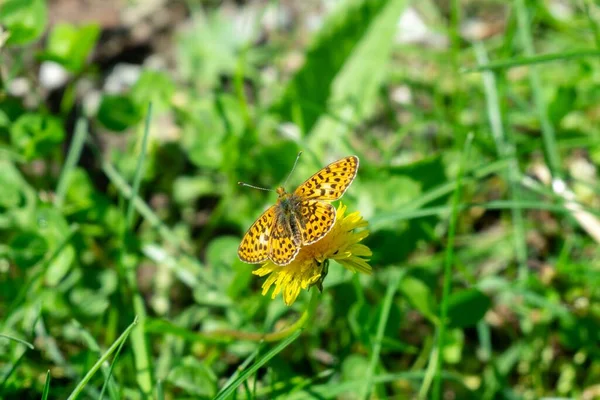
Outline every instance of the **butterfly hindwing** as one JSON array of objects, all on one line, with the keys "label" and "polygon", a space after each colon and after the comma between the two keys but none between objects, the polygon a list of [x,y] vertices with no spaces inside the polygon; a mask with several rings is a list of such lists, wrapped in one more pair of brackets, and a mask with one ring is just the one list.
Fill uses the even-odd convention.
[{"label": "butterfly hindwing", "polygon": [[271,236],[271,232],[275,216],[275,206],[271,206],[258,218],[245,234],[238,249],[238,255],[241,261],[254,264],[263,262],[267,260],[269,255],[269,243]]},{"label": "butterfly hindwing", "polygon": [[335,223],[336,215],[336,209],[331,204],[316,200],[305,200],[300,204],[301,215],[303,219],[304,225],[301,230],[303,245],[311,244],[319,240],[329,232]]},{"label": "butterfly hindwing", "polygon": [[294,193],[304,199],[332,200],[336,200],[340,198],[351,184],[355,177],[359,166],[359,159],[355,156],[348,156],[332,163],[322,169],[312,176],[297,188]]},{"label": "butterfly hindwing", "polygon": [[276,264],[281,266],[286,265],[293,261],[300,249],[300,246],[295,243],[294,234],[291,232],[290,225],[284,218],[279,217],[275,220],[271,237],[269,243],[269,258]]}]

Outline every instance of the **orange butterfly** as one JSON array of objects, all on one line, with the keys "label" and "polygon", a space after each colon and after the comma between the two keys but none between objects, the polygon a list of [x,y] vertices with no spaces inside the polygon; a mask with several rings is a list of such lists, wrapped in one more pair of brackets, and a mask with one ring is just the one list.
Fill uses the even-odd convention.
[{"label": "orange butterfly", "polygon": [[[293,261],[302,246],[314,243],[323,238],[334,225],[336,217],[336,209],[329,203],[325,202],[339,199],[345,192],[356,176],[360,160],[355,156],[348,156],[332,163],[322,169],[312,176],[302,184],[292,193],[287,193],[283,187],[279,187],[275,190],[278,195],[277,202],[263,213],[246,232],[238,249],[238,255],[241,260],[248,263],[261,263],[269,259],[274,263],[281,266],[287,265]],[[240,184],[264,190],[269,190],[245,184]]]}]

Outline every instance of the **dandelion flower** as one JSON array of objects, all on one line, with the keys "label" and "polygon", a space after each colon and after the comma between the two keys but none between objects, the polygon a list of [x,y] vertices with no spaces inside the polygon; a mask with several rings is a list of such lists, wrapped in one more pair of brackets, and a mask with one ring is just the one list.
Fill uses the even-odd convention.
[{"label": "dandelion flower", "polygon": [[308,289],[315,284],[320,290],[322,281],[327,273],[328,260],[333,259],[352,272],[359,272],[370,274],[372,270],[367,262],[372,253],[370,249],[360,242],[370,233],[365,229],[355,232],[355,229],[367,227],[367,223],[357,211],[346,215],[347,207],[341,204],[337,210],[337,217],[334,225],[325,237],[315,243],[302,247],[296,257],[290,264],[283,266],[276,265],[272,261],[268,261],[252,273],[261,277],[271,274],[262,286],[262,294],[266,295],[273,284],[276,285],[271,296],[273,300],[279,293],[283,293],[283,298],[286,305],[291,305],[296,299],[302,289]]}]

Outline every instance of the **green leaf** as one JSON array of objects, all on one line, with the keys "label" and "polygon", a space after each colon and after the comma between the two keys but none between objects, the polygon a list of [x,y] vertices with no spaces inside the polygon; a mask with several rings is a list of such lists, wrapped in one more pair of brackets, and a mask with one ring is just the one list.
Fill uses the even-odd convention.
[{"label": "green leaf", "polygon": [[457,292],[451,294],[448,300],[448,316],[449,320],[448,325],[451,328],[462,328],[472,326],[482,319],[485,314],[491,306],[491,302],[490,298],[480,291],[476,289],[470,289]]},{"label": "green leaf", "polygon": [[464,341],[464,332],[460,329],[455,329],[450,331],[446,334],[444,343],[443,352],[443,357],[445,362],[451,364],[459,364],[462,358],[462,353],[465,345]]},{"label": "green leaf", "polygon": [[212,397],[215,395],[217,387],[217,379],[213,371],[202,361],[198,360],[192,356],[188,356],[178,362],[176,366],[171,370],[168,377],[168,381],[177,387],[183,389],[188,393],[197,396]]},{"label": "green leaf", "polygon": [[142,117],[142,109],[135,103],[131,97],[122,95],[104,95],[99,108],[97,117],[99,122],[109,129],[114,131],[121,132],[130,127],[138,123]]},{"label": "green leaf", "polygon": [[427,318],[432,321],[437,321],[437,306],[433,294],[428,286],[423,281],[411,276],[406,276],[400,281],[399,289],[405,296],[412,306],[416,308],[420,312]]},{"label": "green leaf", "polygon": [[38,200],[37,192],[31,187],[14,164],[6,160],[0,159],[0,188],[5,189],[0,191],[0,229],[21,230],[36,230],[31,228],[32,215],[34,215],[36,204]]},{"label": "green leaf", "polygon": [[98,291],[87,288],[77,287],[70,292],[69,296],[70,302],[78,308],[79,313],[88,317],[101,316],[107,309],[110,303],[107,297]]},{"label": "green leaf", "polygon": [[[190,105],[183,116],[184,126],[182,133],[182,146],[187,153],[190,161],[199,167],[204,168],[216,169],[221,167],[225,158],[226,148],[228,143],[227,138],[233,136],[239,137],[244,133],[245,123],[239,101],[234,97],[228,94],[222,94],[218,99],[204,98]],[[217,101],[222,105],[222,115],[218,112]]]},{"label": "green leaf", "polygon": [[[238,63],[238,53],[243,49],[248,49],[251,53],[253,48],[247,44],[252,41],[252,35],[241,35],[237,32],[235,21],[220,10],[215,12],[204,14],[201,7],[196,7],[190,28],[182,31],[182,40],[178,41],[177,56],[177,65],[181,76],[188,81],[193,81],[196,85],[212,87],[219,85],[219,76],[234,74]],[[245,27],[252,26],[249,20]]]},{"label": "green leaf", "polygon": [[173,197],[176,203],[181,206],[194,204],[192,203],[200,197],[205,195],[215,193],[217,190],[213,181],[208,176],[178,176],[173,183]]},{"label": "green leaf", "polygon": [[561,121],[569,112],[573,111],[574,105],[577,99],[577,93],[574,87],[563,87],[558,88],[558,89],[553,100],[548,106],[548,115],[550,120],[554,126],[559,126]]},{"label": "green leaf", "polygon": [[0,214],[5,212],[14,208],[18,208],[23,201],[23,197],[21,185],[17,180],[11,179],[12,177],[9,175],[5,175],[3,172],[0,176],[0,186],[3,190],[0,190]]},{"label": "green leaf", "polygon": [[237,248],[239,245],[239,238],[231,236],[220,236],[210,242],[206,251],[206,260],[211,267],[219,267],[223,268],[230,265],[237,257]]},{"label": "green leaf", "polygon": [[49,35],[46,51],[39,56],[43,59],[55,61],[70,71],[76,73],[80,72],[83,68],[88,57],[95,45],[100,33],[100,29],[98,25],[94,24],[78,27],[68,24],[56,24]]},{"label": "green leaf", "polygon": [[63,141],[65,134],[61,121],[55,117],[36,113],[29,113],[21,115],[12,126],[10,131],[12,146],[27,160],[31,160],[45,156],[55,149],[57,144]]},{"label": "green leaf", "polygon": [[9,32],[9,36],[6,45],[23,45],[34,41],[42,35],[46,27],[47,22],[47,8],[45,0],[7,0],[0,3],[0,24],[4,26]]},{"label": "green leaf", "polygon": [[45,238],[34,232],[23,232],[16,235],[9,244],[13,261],[19,268],[28,268],[34,265],[42,259],[43,259],[48,250],[48,244]]},{"label": "green leaf", "polygon": [[[365,107],[370,107],[374,95],[380,84],[392,44],[398,18],[405,4],[404,0],[358,0],[349,2],[342,2],[340,8],[323,23],[323,28],[306,54],[306,62],[289,83],[281,99],[275,107],[283,119],[295,122],[303,132],[309,132],[321,117],[327,115],[330,101],[358,101]],[[369,97],[365,102],[361,96]]]},{"label": "green leaf", "polygon": [[175,86],[169,75],[158,71],[144,70],[132,89],[130,95],[133,101],[140,107],[146,107],[149,102],[152,102],[153,106],[159,110],[167,109],[170,105],[171,98],[175,91]]},{"label": "green leaf", "polygon": [[369,361],[366,357],[360,354],[351,354],[345,358],[342,364],[341,369],[341,373],[344,381],[360,381],[364,379],[365,375],[365,371],[368,367]]}]

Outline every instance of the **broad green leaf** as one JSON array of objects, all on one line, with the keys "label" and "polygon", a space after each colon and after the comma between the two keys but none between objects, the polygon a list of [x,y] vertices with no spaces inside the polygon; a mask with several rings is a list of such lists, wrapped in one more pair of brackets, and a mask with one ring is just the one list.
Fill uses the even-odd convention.
[{"label": "broad green leaf", "polygon": [[93,49],[99,36],[100,32],[99,26],[94,24],[78,27],[68,24],[57,24],[53,28],[49,35],[46,51],[41,56],[42,59],[51,60],[60,64],[68,70],[75,73],[81,72],[90,53]]},{"label": "broad green leaf", "polygon": [[188,356],[183,359],[178,361],[169,374],[168,381],[176,387],[183,389],[188,393],[192,395],[212,398],[217,392],[217,378],[214,373],[203,361],[199,360],[192,356]]},{"label": "broad green leaf", "polygon": [[448,300],[448,325],[452,328],[462,328],[475,325],[485,314],[491,306],[491,302],[490,298],[477,289],[468,289],[451,294]]},{"label": "broad green leaf", "polygon": [[345,358],[342,364],[341,369],[341,373],[344,381],[352,381],[364,379],[365,373],[364,371],[368,368],[369,360],[364,355],[358,354],[351,354]]},{"label": "broad green leaf", "polygon": [[106,295],[96,290],[82,287],[75,287],[69,294],[69,300],[74,306],[78,308],[78,312],[88,317],[101,316],[106,310],[109,307],[110,303]]},{"label": "broad green leaf", "polygon": [[239,51],[252,51],[248,43],[253,40],[254,35],[245,31],[243,35],[237,30],[242,26],[246,28],[255,25],[250,21],[240,24],[236,24],[234,19],[227,17],[220,11],[204,14],[199,6],[195,10],[190,28],[182,31],[182,39],[178,41],[177,56],[177,64],[180,74],[185,79],[203,87],[213,87],[219,85],[219,77],[223,75],[230,75],[234,74],[239,62]]},{"label": "broad green leaf", "polygon": [[[320,119],[327,119],[341,110],[335,105],[343,104],[344,109],[349,102],[354,102],[353,109],[358,103],[361,114],[371,108],[385,70],[386,61],[389,55],[398,18],[405,4],[404,0],[358,0],[347,2],[342,2],[339,7],[324,23],[321,31],[306,54],[306,62],[287,86],[281,99],[273,108],[278,111],[283,119],[294,122],[300,127],[302,132],[310,132]],[[321,124],[317,131],[333,136],[336,131],[328,130],[332,127],[339,129],[337,124]]]},{"label": "broad green leaf", "polygon": [[239,238],[231,236],[221,236],[216,238],[210,242],[206,251],[206,259],[209,265],[214,268],[224,268],[230,265],[237,257],[237,248],[239,245]]},{"label": "broad green leaf", "polygon": [[173,183],[173,197],[176,203],[182,206],[191,205],[197,199],[202,196],[214,193],[219,189],[210,177],[204,176],[178,176]]},{"label": "broad green leaf", "polygon": [[64,138],[65,134],[61,121],[55,117],[36,113],[28,113],[20,116],[12,126],[10,132],[12,145],[25,159],[31,160],[45,156],[55,149],[57,144],[61,143]]},{"label": "broad green leaf", "polygon": [[[227,150],[227,137],[232,136],[238,137],[243,134],[245,125],[239,101],[234,97],[228,94],[222,94],[218,99],[204,98],[189,105],[181,116],[184,123],[182,134],[182,146],[187,153],[190,161],[199,167],[214,169],[221,167]],[[216,103],[220,103],[222,107],[222,113],[220,114]]]},{"label": "broad green leaf", "polygon": [[0,159],[0,188],[5,189],[0,191],[0,229],[21,230],[25,231],[30,230],[34,219],[36,203],[38,198],[36,192],[28,183],[14,164],[8,161]]},{"label": "broad green leaf", "polygon": [[130,96],[135,103],[140,107],[144,109],[150,101],[155,110],[162,110],[166,109],[170,106],[171,98],[175,90],[174,84],[170,77],[165,73],[157,71],[145,70],[132,88]]},{"label": "broad green leaf", "polygon": [[48,250],[48,244],[45,238],[34,232],[22,232],[14,237],[9,244],[11,251],[12,258],[17,267],[25,269],[31,267],[44,258]]},{"label": "broad green leaf", "polygon": [[457,364],[461,362],[463,349],[465,345],[464,340],[464,332],[460,329],[453,329],[448,332],[445,337],[443,352],[443,357],[445,362],[451,364]]},{"label": "broad green leaf", "polygon": [[107,128],[114,131],[121,132],[130,127],[138,123],[142,117],[142,112],[139,106],[133,101],[131,97],[123,95],[104,95],[99,108],[97,117],[100,123],[101,123]]},{"label": "broad green leaf", "polygon": [[548,104],[548,115],[551,121],[554,126],[559,126],[561,121],[571,110],[572,112],[577,99],[577,92],[574,87],[570,86],[566,87],[563,86],[558,89],[553,100]]},{"label": "broad green leaf", "polygon": [[[335,134],[342,135],[348,132],[351,127],[371,115],[375,108],[377,96],[386,74],[389,59],[393,45],[399,18],[406,5],[407,0],[391,0],[383,2],[385,6],[373,18],[368,29],[348,58],[332,83],[331,95],[326,104],[327,114],[321,114],[311,132],[311,144],[317,145],[334,140]],[[366,0],[365,3],[373,4],[379,2]],[[336,118],[330,116],[335,114]]]},{"label": "broad green leaf", "polygon": [[434,296],[430,289],[423,281],[411,276],[406,276],[400,281],[399,289],[404,295],[413,307],[414,307],[427,318],[432,321],[436,321],[437,319],[436,312],[437,314],[437,308]]},{"label": "broad green leaf", "polygon": [[46,1],[42,0],[5,0],[0,2],[0,25],[2,25],[8,30],[9,36],[6,43],[8,45],[23,45],[34,41],[42,35],[46,27],[47,22],[47,10]]},{"label": "broad green leaf", "polygon": [[[384,10],[396,6],[384,0],[359,0],[348,2],[342,2],[337,10],[324,21],[322,30],[314,40],[306,55],[306,60],[303,66],[288,84],[280,101],[274,107],[281,115],[282,119],[292,121],[299,125],[303,132],[309,132],[320,117],[327,113],[328,103],[334,92],[333,83],[346,64],[361,41],[373,28],[373,24]],[[377,48],[387,47],[391,41],[391,37],[380,37],[381,43],[377,44]],[[355,82],[352,86],[361,85],[361,82]],[[381,59],[372,61],[383,63]]]},{"label": "broad green leaf", "polygon": [[72,267],[75,259],[75,251],[72,245],[68,244],[60,249],[65,239],[70,234],[70,230],[69,226],[64,218],[57,209],[49,207],[41,207],[36,214],[36,224],[37,232],[46,238],[51,252],[58,250],[58,254],[51,261],[46,271],[45,278],[47,285],[52,286],[58,285]]}]

